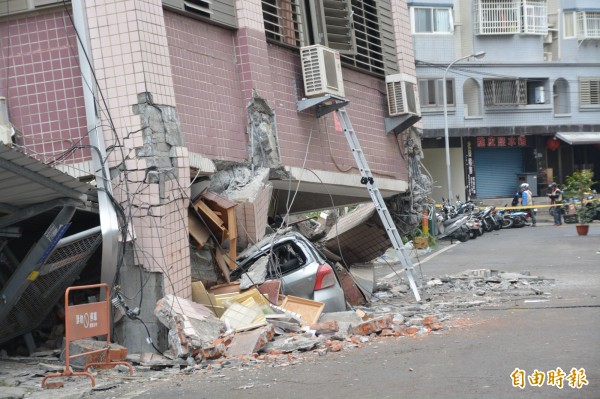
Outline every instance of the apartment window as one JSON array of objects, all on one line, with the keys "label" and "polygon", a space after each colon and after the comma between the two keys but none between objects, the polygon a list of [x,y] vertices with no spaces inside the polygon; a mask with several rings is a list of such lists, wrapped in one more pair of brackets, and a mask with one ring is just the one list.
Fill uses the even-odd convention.
[{"label": "apartment window", "polygon": [[262,6],[265,31],[267,38],[291,46],[298,47],[302,45],[302,33],[304,29],[301,20],[301,16],[300,7],[297,0],[262,0]]},{"label": "apartment window", "polygon": [[526,81],[517,79],[484,79],[484,102],[485,106],[512,106],[526,104],[527,100]]},{"label": "apartment window", "polygon": [[571,12],[564,12],[563,17],[563,37],[566,38],[574,38],[576,37],[575,30],[576,22],[575,15],[576,17],[575,12],[569,11]]},{"label": "apartment window", "polygon": [[411,7],[412,27],[413,33],[451,33],[453,29],[452,15],[450,8],[426,7]]},{"label": "apartment window", "polygon": [[[418,79],[418,86],[421,107],[443,107],[443,79]],[[446,86],[447,106],[455,106],[454,95],[454,80],[450,79],[446,79]]]},{"label": "apartment window", "polygon": [[528,34],[548,34],[548,14],[546,0],[523,0],[522,8],[523,14],[523,28],[522,32]]},{"label": "apartment window", "polygon": [[484,35],[516,34],[520,33],[545,35],[548,31],[548,21],[547,0],[475,0],[475,6],[476,21],[475,28],[477,34]]},{"label": "apartment window", "polygon": [[484,105],[490,107],[499,106],[538,105],[548,104],[547,94],[549,87],[549,82],[548,78],[522,78],[520,79],[484,79]]},{"label": "apartment window", "polygon": [[390,0],[262,0],[264,24],[268,40],[292,47],[298,47],[313,44],[321,44],[339,51],[342,55],[342,62],[347,65],[380,75],[397,73],[398,69]]},{"label": "apartment window", "polygon": [[600,77],[586,77],[579,79],[579,93],[580,105],[585,106],[596,106],[600,105]]},{"label": "apartment window", "polygon": [[600,11],[577,11],[577,35],[578,39],[582,40],[587,39],[600,39]]}]

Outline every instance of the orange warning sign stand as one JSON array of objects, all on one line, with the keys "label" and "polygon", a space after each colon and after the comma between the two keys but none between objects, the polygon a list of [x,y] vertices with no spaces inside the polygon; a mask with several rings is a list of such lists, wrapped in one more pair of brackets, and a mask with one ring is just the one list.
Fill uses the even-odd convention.
[{"label": "orange warning sign stand", "polygon": [[[90,378],[92,383],[93,388],[95,385],[95,379],[93,375],[87,371],[89,367],[98,366],[112,366],[120,364],[127,366],[130,370],[130,375],[133,375],[133,368],[129,363],[122,361],[111,361],[109,356],[110,346],[110,291],[107,284],[94,284],[96,285],[75,286],[67,288],[65,295],[65,350],[66,364],[63,373],[47,374],[42,380],[41,386],[45,389],[45,383],[48,378],[79,376],[86,376]],[[69,306],[69,295],[71,291],[90,289],[95,288],[104,288],[105,292],[105,300],[91,303]],[[100,349],[74,355],[70,355],[70,343],[76,340],[94,337],[106,336],[106,347]],[[104,362],[98,362],[86,363],[83,372],[72,372],[70,365],[70,360],[74,358],[91,355],[104,352]]]}]

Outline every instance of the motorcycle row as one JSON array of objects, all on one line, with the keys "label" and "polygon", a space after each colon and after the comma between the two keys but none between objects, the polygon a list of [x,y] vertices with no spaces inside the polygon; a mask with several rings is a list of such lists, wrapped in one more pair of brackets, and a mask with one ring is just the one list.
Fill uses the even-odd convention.
[{"label": "motorcycle row", "polygon": [[442,202],[439,207],[431,206],[435,209],[434,213],[429,213],[434,215],[433,232],[436,239],[444,239],[457,240],[464,242],[478,237],[482,235],[486,232],[509,228],[518,228],[530,225],[530,210],[517,211],[497,210],[495,206],[487,206],[482,209],[478,207],[471,201],[461,202],[458,196],[456,202],[453,206],[449,200],[442,198]]}]

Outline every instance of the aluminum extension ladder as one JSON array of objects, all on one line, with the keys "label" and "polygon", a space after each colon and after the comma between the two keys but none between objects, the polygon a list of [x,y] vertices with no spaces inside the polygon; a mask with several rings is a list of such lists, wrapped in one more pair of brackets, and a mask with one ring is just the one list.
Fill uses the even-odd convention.
[{"label": "aluminum extension ladder", "polygon": [[350,120],[344,106],[335,111],[352,152],[361,175],[361,183],[366,185],[372,200],[395,251],[403,266],[408,278],[410,286],[417,301],[421,300],[415,281],[414,270],[411,259],[404,246],[400,236],[387,207],[376,184]]}]

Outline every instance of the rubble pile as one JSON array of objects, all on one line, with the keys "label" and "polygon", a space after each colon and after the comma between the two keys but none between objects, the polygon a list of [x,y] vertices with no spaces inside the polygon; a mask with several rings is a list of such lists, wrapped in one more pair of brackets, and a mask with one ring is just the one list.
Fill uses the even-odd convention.
[{"label": "rubble pile", "polygon": [[[515,298],[513,297],[546,296],[550,294],[546,291],[555,283],[554,279],[550,279],[539,276],[531,276],[527,270],[520,273],[509,273],[488,269],[478,269],[476,270],[467,270],[456,275],[431,278],[423,281],[422,296],[434,307],[440,309],[454,309],[465,308],[482,305],[497,305]],[[390,279],[381,279],[376,285],[373,296],[381,301],[404,298],[406,296],[410,300],[410,288],[405,281],[397,276]]]},{"label": "rubble pile", "polygon": [[444,328],[444,322],[448,317],[436,312],[428,312],[430,305],[413,305],[399,310],[362,308],[343,312],[322,313],[322,303],[291,296],[283,297],[280,306],[272,304],[255,287],[241,293],[214,295],[214,301],[225,309],[219,318],[206,306],[169,295],[158,302],[155,313],[161,322],[169,329],[170,349],[164,354],[167,360],[182,359],[192,369],[218,370],[224,367],[235,367],[239,366],[289,364],[291,359],[298,363],[300,353],[314,352],[321,356],[346,349],[355,348],[380,337],[401,337],[427,334]]}]

